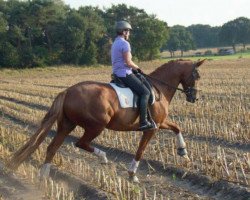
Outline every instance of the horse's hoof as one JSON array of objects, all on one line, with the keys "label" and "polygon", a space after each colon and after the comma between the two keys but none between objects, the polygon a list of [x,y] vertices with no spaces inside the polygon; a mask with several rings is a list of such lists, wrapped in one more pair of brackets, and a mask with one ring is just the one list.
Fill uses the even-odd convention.
[{"label": "horse's hoof", "polygon": [[40,179],[43,178],[48,178],[50,173],[51,163],[45,163],[47,164],[43,164],[41,168],[39,173],[39,177]]},{"label": "horse's hoof", "polygon": [[188,162],[190,162],[190,159],[188,155],[184,155],[183,158]]},{"label": "horse's hoof", "polygon": [[101,164],[108,164],[108,160],[106,156],[105,157],[101,157]]},{"label": "horse's hoof", "polygon": [[140,183],[139,179],[138,178],[135,174],[136,173],[131,172],[127,172],[129,173],[129,180],[134,183]]},{"label": "horse's hoof", "polygon": [[177,150],[177,154],[182,157],[185,157],[183,156],[187,155],[187,151],[186,148],[178,148]]},{"label": "horse's hoof", "polygon": [[137,176],[134,175],[134,176],[129,177],[129,180],[134,183],[140,183],[140,182]]}]

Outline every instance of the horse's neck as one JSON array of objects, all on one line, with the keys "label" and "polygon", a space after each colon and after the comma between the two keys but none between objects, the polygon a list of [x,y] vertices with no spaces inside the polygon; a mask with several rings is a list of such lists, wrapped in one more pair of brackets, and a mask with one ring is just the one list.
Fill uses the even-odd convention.
[{"label": "horse's neck", "polygon": [[[172,99],[175,93],[177,88],[180,83],[181,77],[181,73],[176,70],[171,70],[172,68],[170,67],[168,68],[162,68],[161,70],[157,70],[151,73],[150,76],[150,77],[154,78],[152,79],[154,84],[163,94],[169,103]],[[155,80],[160,80],[158,81]],[[164,83],[166,84],[163,84]]]}]

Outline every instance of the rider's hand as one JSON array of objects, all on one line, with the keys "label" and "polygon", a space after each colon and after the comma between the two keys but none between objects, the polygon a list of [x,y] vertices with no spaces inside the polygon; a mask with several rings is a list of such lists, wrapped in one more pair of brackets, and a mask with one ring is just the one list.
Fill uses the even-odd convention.
[{"label": "rider's hand", "polygon": [[138,73],[137,69],[132,69],[132,71],[135,75],[136,74]]},{"label": "rider's hand", "polygon": [[137,69],[138,73],[144,74],[144,72],[139,68]]}]

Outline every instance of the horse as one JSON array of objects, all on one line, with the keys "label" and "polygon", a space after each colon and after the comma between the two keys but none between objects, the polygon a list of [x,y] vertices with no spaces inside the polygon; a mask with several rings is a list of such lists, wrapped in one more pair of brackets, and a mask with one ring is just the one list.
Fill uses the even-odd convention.
[{"label": "horse", "polygon": [[[67,135],[74,130],[77,125],[84,129],[84,133],[75,144],[78,148],[94,154],[101,159],[104,164],[108,162],[105,152],[95,147],[91,146],[91,141],[101,134],[104,128],[117,131],[137,131],[139,126],[139,114],[138,109],[130,108],[121,108],[117,95],[112,87],[108,83],[104,83],[93,81],[85,81],[74,85],[68,88],[57,95],[50,108],[43,118],[39,127],[35,133],[11,158],[7,163],[7,167],[14,170],[34,152],[44,140],[54,123],[57,122],[57,129],[56,134],[47,148],[46,157],[40,171],[40,176],[48,176],[53,158],[58,149],[62,144]],[[203,64],[205,60],[198,61],[194,62],[190,60],[176,60],[167,62],[146,76],[153,86],[159,93],[160,98],[157,99],[154,104],[149,106],[152,117],[157,126],[157,129],[149,130],[144,131],[142,136],[135,156],[130,165],[128,170],[129,178],[136,182],[140,181],[136,176],[137,169],[145,149],[151,139],[159,129],[168,129],[173,131],[177,137],[177,154],[188,160],[186,145],[179,127],[168,119],[168,108],[177,89],[186,94],[186,101],[193,103],[198,100],[198,94],[197,83],[200,78],[198,67]],[[177,88],[180,83],[183,88]]]}]

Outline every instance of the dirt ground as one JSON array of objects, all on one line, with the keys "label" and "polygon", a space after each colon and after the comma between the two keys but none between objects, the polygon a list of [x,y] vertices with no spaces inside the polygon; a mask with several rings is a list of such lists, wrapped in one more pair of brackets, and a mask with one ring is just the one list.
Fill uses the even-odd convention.
[{"label": "dirt ground", "polygon": [[1,167],[3,166],[1,162],[0,164],[0,199],[3,200],[36,200],[34,199],[41,200],[45,200],[45,199],[42,192],[35,186],[27,180],[19,178],[13,174],[9,174],[5,172],[4,171]]},{"label": "dirt ground", "polygon": [[[34,71],[34,76],[30,77],[30,71],[19,72],[15,71],[7,72],[3,75],[0,74],[0,126],[6,128],[22,130],[26,130],[30,134],[34,132],[41,117],[48,110],[48,106],[54,98],[55,94],[73,84],[82,80],[96,80],[105,81],[109,80],[110,69],[102,68],[81,69],[73,68],[70,72],[67,68],[59,69],[48,69]],[[150,158],[145,155],[145,159],[141,161],[138,171],[138,177],[140,181],[138,187],[147,191],[142,199],[157,200],[159,196],[155,197],[155,192],[165,200],[208,200],[213,199],[224,200],[250,200],[250,190],[249,186],[231,181],[219,179],[206,175],[200,169],[190,171],[181,166],[170,164],[165,166],[157,160]],[[98,158],[76,148],[72,147],[72,151],[67,150],[78,140],[77,136],[73,135],[66,138],[63,145],[59,150],[61,154],[69,157],[73,160],[79,159],[83,162],[87,163],[95,170],[101,169],[109,174],[114,168],[118,176],[128,179],[127,169],[134,155],[134,150],[126,150],[107,144],[102,144],[95,141],[94,145],[106,152],[109,160],[109,164],[105,165],[100,164]],[[239,66],[245,66],[246,70],[243,77],[239,67],[235,73],[227,73],[234,76],[225,79],[218,89],[221,99],[227,98],[227,87],[235,84],[242,92],[243,97],[249,99],[249,91],[245,92],[245,86],[239,84],[243,78],[245,83],[249,83],[249,74],[250,60],[243,60],[216,62],[211,61],[207,63],[207,71],[209,75],[205,76],[206,83],[202,86],[209,88],[206,94],[209,98],[213,98],[212,94],[215,88],[212,84],[224,77],[224,73],[235,69],[236,64]],[[0,164],[0,200],[48,200],[45,196],[45,192],[29,180],[5,171],[1,162]],[[60,167],[54,167],[51,173],[51,177],[55,180],[64,184],[66,188],[75,193],[74,199],[78,200],[87,199],[116,199],[114,196],[101,188],[96,186]],[[224,138],[208,137],[193,134],[184,136],[189,143],[194,141],[200,144],[204,143],[209,146],[213,155],[216,155],[217,149],[221,147],[231,156],[230,152],[234,150],[238,155],[250,153],[250,145],[249,140],[235,141],[224,140]],[[167,135],[165,139],[171,139],[175,137],[167,132],[162,132]],[[51,139],[54,135],[53,130],[47,137]],[[245,169],[247,178],[249,177],[249,171]],[[145,68],[147,72],[152,71],[152,68]],[[234,96],[239,94],[232,94],[230,102]],[[219,98],[216,97],[214,101],[217,103]],[[242,130],[245,131],[243,121]],[[218,70],[223,67],[223,72]],[[225,67],[232,65],[230,69]],[[215,82],[209,82],[211,78]],[[233,79],[234,83],[229,82]],[[53,70],[57,73],[51,73]],[[151,145],[156,141],[153,140]],[[204,115],[207,114],[204,110]],[[237,168],[240,171],[239,165]]]}]

